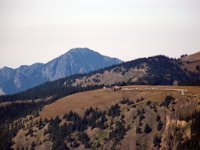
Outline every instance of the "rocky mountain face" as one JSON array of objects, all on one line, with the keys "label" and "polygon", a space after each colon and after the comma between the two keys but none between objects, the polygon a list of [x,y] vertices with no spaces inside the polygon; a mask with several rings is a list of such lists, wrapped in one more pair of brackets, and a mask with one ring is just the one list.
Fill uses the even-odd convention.
[{"label": "rocky mountain face", "polygon": [[6,67],[0,69],[0,94],[10,94],[22,91],[33,87],[43,83],[47,81],[51,81],[68,76],[75,74],[83,73],[87,73],[95,70],[123,62],[121,60],[104,56],[94,51],[87,48],[75,48],[60,56],[45,64],[39,63],[34,64],[30,66],[20,66],[19,68],[15,69],[10,68]]}]

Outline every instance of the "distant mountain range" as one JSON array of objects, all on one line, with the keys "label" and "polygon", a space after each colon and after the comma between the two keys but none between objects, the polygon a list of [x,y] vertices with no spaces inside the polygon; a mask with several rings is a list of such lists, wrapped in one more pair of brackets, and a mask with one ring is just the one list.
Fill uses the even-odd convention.
[{"label": "distant mountain range", "polygon": [[23,65],[16,69],[5,67],[1,69],[0,70],[0,94],[11,94],[25,90],[33,87],[43,83],[47,81],[51,81],[68,76],[75,74],[86,73],[103,68],[107,67],[112,65],[121,63],[122,61],[116,58],[107,57],[87,48],[75,48],[70,50],[66,53],[57,58],[54,59],[45,64],[40,63],[36,63],[30,66],[27,66]]},{"label": "distant mountain range", "polygon": [[[0,96],[0,101],[12,100],[13,101],[21,99],[22,100],[34,99],[51,97],[60,98],[73,93],[95,89],[105,87],[103,86],[124,85],[200,85],[200,52],[195,54],[186,56],[185,55],[178,59],[175,59],[160,55],[146,58],[142,58],[119,64],[114,65],[109,67],[84,74],[78,74],[56,80],[52,82],[48,82],[28,90],[23,92],[12,95],[4,96]],[[116,60],[117,62],[120,60]]]}]

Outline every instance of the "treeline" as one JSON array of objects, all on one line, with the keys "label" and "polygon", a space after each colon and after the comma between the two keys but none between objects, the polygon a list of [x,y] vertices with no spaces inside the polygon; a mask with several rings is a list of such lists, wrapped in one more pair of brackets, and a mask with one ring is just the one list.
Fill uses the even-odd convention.
[{"label": "treeline", "polygon": [[24,125],[23,118],[27,116],[27,115],[31,115],[35,116],[35,117],[39,115],[39,111],[41,111],[45,105],[46,105],[53,102],[54,100],[55,99],[51,99],[48,101],[41,100],[38,102],[34,101],[28,102],[23,102],[7,104],[4,106],[0,106],[0,149],[5,150],[9,150],[11,147],[13,143],[12,144],[12,139],[20,129],[24,128]]},{"label": "treeline", "polygon": [[68,95],[73,94],[79,92],[87,91],[92,90],[98,89],[103,87],[103,85],[88,86],[84,87],[78,86],[72,86],[72,84],[65,84],[65,80],[63,79],[58,80],[60,81],[48,82],[46,83],[34,88],[28,90],[23,92],[11,95],[0,96],[0,102],[12,101],[21,100],[31,100],[40,99],[44,99],[48,97],[53,97],[54,99],[58,99]]},{"label": "treeline", "polygon": [[[62,117],[68,122],[61,125],[60,124],[61,120],[58,116],[53,119],[52,118],[49,122],[48,128],[45,132],[45,134],[49,134],[50,139],[53,143],[52,149],[59,150],[67,149],[71,149],[78,148],[82,143],[85,147],[85,149],[94,149],[101,146],[100,143],[95,144],[91,141],[89,136],[87,135],[86,131],[89,127],[94,128],[98,128],[102,131],[110,126],[107,121],[109,117],[113,118],[119,116],[120,114],[121,113],[117,110],[119,109],[117,105],[113,105],[107,110],[109,111],[104,111],[98,110],[98,108],[95,109],[91,107],[85,110],[83,117],[81,117],[75,112],[71,112],[67,113]],[[117,121],[116,123],[116,127],[109,133],[108,140],[112,140],[114,141],[114,145],[117,145],[123,138],[126,133],[127,130],[124,125],[123,121],[121,122]]]},{"label": "treeline", "polygon": [[[56,119],[51,119],[49,123],[49,127],[46,133],[46,134],[49,133],[50,139],[53,143],[53,148],[51,149],[62,149],[77,148],[81,143],[85,145],[85,148],[91,148],[91,145],[90,140],[88,136],[85,132],[88,127],[94,128],[98,128],[102,130],[103,130],[107,127],[106,123],[107,119],[106,116],[106,112],[101,111],[93,109],[94,108],[90,108],[85,111],[85,112],[83,117],[81,117],[75,112],[70,112],[65,114],[63,118],[65,120],[71,122],[67,124],[66,123],[62,126],[59,125],[60,121],[59,117],[54,118]],[[71,135],[75,132],[78,132],[78,140],[74,137]],[[67,141],[68,145],[63,144]]]}]

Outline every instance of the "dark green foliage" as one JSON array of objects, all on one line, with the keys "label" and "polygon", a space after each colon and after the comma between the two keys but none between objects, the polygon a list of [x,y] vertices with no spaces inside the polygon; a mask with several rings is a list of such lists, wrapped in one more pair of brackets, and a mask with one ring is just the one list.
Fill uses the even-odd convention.
[{"label": "dark green foliage", "polygon": [[[60,121],[59,117],[54,118],[56,119],[51,119],[49,122],[48,130],[46,131],[46,135],[48,132],[51,141],[53,142],[53,149],[56,149],[56,146],[58,146],[58,149],[66,148],[66,144],[64,143],[68,143],[68,147],[69,145],[71,149],[76,148],[79,146],[80,142],[84,144],[86,149],[90,149],[91,147],[90,139],[86,133],[87,132],[85,132],[88,127],[94,128],[98,128],[102,130],[103,130],[107,127],[106,122],[107,120],[106,115],[108,115],[108,111],[100,111],[96,108],[97,109],[93,109],[91,106],[90,108],[86,109],[82,118],[77,113],[70,111],[72,112],[66,113],[63,117],[63,119],[65,119],[70,122],[60,125]],[[126,130],[122,122],[117,122],[115,127],[114,130],[110,133],[109,137],[114,140],[116,145],[120,140],[121,140],[126,133]],[[118,105],[114,105],[109,109],[110,111],[110,115],[115,116],[117,113],[119,116],[119,107]],[[78,133],[78,138],[73,139],[73,135],[74,133]]]},{"label": "dark green foliage", "polygon": [[91,148],[90,142],[90,138],[88,136],[84,131],[82,134],[81,132],[78,136],[79,141],[81,141],[85,146],[85,148]]},{"label": "dark green foliage", "polygon": [[117,66],[114,70],[113,68],[113,72],[118,73],[122,72],[122,69],[118,67]]},{"label": "dark green foliage", "polygon": [[77,140],[71,138],[71,134],[75,132],[78,132],[78,140],[82,142],[85,146],[85,148],[89,148],[91,147],[90,142],[90,140],[88,136],[85,132],[85,130],[89,127],[94,128],[98,128],[102,130],[106,128],[106,120],[107,122],[106,116],[106,112],[98,111],[96,108],[96,110],[91,107],[90,108],[86,110],[83,117],[82,118],[76,113],[71,111],[71,112],[65,114],[63,118],[71,122],[67,124],[65,123],[64,125],[60,126],[59,124],[61,120],[57,116],[55,119],[51,119],[49,122],[49,126],[48,131],[45,132],[49,133],[50,140],[54,143],[55,149],[57,145],[64,147],[62,146],[66,140],[69,144],[70,143],[71,148],[75,148],[79,146],[79,144]]},{"label": "dark green foliage", "polygon": [[162,102],[160,106],[168,107],[170,103],[174,103],[175,99],[174,97],[170,96],[166,96],[164,101]]},{"label": "dark green foliage", "polygon": [[8,122],[9,121],[13,121],[20,117],[24,117],[29,114],[37,114],[36,112],[40,111],[43,107],[45,104],[45,102],[43,101],[37,102],[31,101],[33,102],[17,103],[12,103],[8,105],[2,106],[0,108],[0,123]]},{"label": "dark green foliage", "polygon": [[142,96],[139,100],[139,97],[136,101],[136,103],[143,101],[144,99]]},{"label": "dark green foliage", "polygon": [[31,143],[31,147],[30,150],[34,150],[34,149],[36,145],[34,141]]},{"label": "dark green foliage", "polygon": [[134,102],[129,100],[128,98],[123,98],[123,99],[121,102],[120,100],[120,104],[125,104],[129,105],[134,104]]},{"label": "dark green foliage", "polygon": [[139,122],[139,126],[142,126],[143,124],[140,120]]},{"label": "dark green foliage", "polygon": [[32,138],[33,134],[33,131],[31,127],[29,130],[28,128],[28,131],[25,136],[26,136],[30,135]]},{"label": "dark green foliage", "polygon": [[55,149],[62,150],[66,148],[66,147],[64,143],[64,140],[68,133],[73,131],[70,127],[70,126],[68,126],[69,128],[68,129],[66,124],[64,124],[64,125],[60,127],[59,124],[61,120],[60,121],[59,117],[54,118],[56,119],[51,119],[49,122],[48,131],[50,140],[54,142],[53,143],[52,149],[55,150],[53,149],[57,150]]},{"label": "dark green foliage", "polygon": [[196,70],[199,71],[200,71],[200,66],[198,65],[196,65]]},{"label": "dark green foliage", "polygon": [[71,121],[76,122],[80,121],[80,119],[81,119],[79,115],[75,112],[70,111],[69,113],[64,115],[63,119],[65,119],[65,117],[67,121]]},{"label": "dark green foliage", "polygon": [[142,132],[141,128],[137,127],[136,130],[136,134],[141,134]]},{"label": "dark green foliage", "polygon": [[40,119],[37,126],[39,129],[39,130],[43,128],[44,127],[48,121],[46,119],[47,122],[43,121],[42,121],[41,117]]},{"label": "dark green foliage", "polygon": [[100,80],[95,78],[93,78],[92,81],[97,83],[101,81]]},{"label": "dark green foliage", "polygon": [[152,129],[148,124],[146,124],[144,130],[144,132],[148,134],[149,133],[153,130]]},{"label": "dark green foliage", "polygon": [[[145,77],[148,82],[148,84],[155,85],[172,85],[174,80],[181,81],[186,81],[190,78],[196,79],[198,77],[196,77],[191,74],[191,75],[188,73],[182,70],[180,66],[178,61],[177,60],[168,58],[164,56],[158,56],[154,57],[151,57],[149,58],[147,63],[150,69],[149,71],[149,75]],[[167,75],[169,76],[166,76]]]},{"label": "dark green foliage", "polygon": [[187,56],[187,54],[184,54],[179,57],[182,58],[183,58]]},{"label": "dark green foliage", "polygon": [[139,120],[140,121],[141,121],[146,118],[145,117],[144,115],[140,115]]},{"label": "dark green foliage", "polygon": [[[49,103],[50,102],[41,101],[37,102],[33,101],[31,102],[17,103],[13,103],[3,106],[0,107],[0,145],[0,149],[10,149],[10,148],[12,144],[11,138],[15,136],[18,130],[24,127],[19,118],[21,118],[31,114],[37,116],[39,111],[44,107],[44,105]],[[31,128],[28,132],[29,135],[32,136],[32,131]],[[15,120],[19,119],[19,121],[15,121]],[[16,122],[14,123],[13,123],[14,121]]]},{"label": "dark green foliage", "polygon": [[114,117],[121,115],[120,114],[120,108],[118,104],[113,105],[115,106],[111,106],[111,107],[108,111],[108,115]]},{"label": "dark green foliage", "polygon": [[142,115],[146,114],[145,113],[145,110],[143,109],[140,110],[139,108],[137,111],[137,116]]},{"label": "dark green foliage", "polygon": [[161,120],[158,122],[157,129],[159,132],[162,128],[163,126],[163,122],[162,124]]},{"label": "dark green foliage", "polygon": [[116,127],[115,128],[109,135],[109,139],[113,139],[115,144],[116,144],[123,139],[123,138],[126,133],[126,129],[122,123],[118,121],[116,123]]},{"label": "dark green foliage", "polygon": [[156,147],[160,147],[161,139],[161,137],[158,137],[157,134],[154,138],[153,143],[155,148]]},{"label": "dark green foliage", "polygon": [[141,113],[140,109],[137,109],[137,115],[138,117]]},{"label": "dark green foliage", "polygon": [[11,95],[0,96],[0,101],[12,101],[21,100],[25,100],[34,99],[32,100],[39,99],[43,99],[51,96],[54,101],[65,96],[73,94],[79,92],[93,90],[98,89],[103,87],[105,85],[86,86],[88,87],[74,86],[72,85],[74,82],[76,78],[81,77],[80,75],[74,75],[76,76],[72,76],[54,81],[45,83],[36,87],[26,90],[26,91]]},{"label": "dark green foliage", "polygon": [[88,124],[90,126],[93,128],[97,127],[101,129],[105,129],[106,125],[105,122],[107,121],[106,116],[106,112],[104,111],[105,112],[94,110],[94,109],[90,107],[90,108],[86,110],[84,114],[84,118],[82,119],[86,119],[85,120]]},{"label": "dark green foliage", "polygon": [[72,150],[73,149],[79,147],[79,145],[81,144],[77,143],[77,141],[75,141],[71,143]]},{"label": "dark green foliage", "polygon": [[[178,85],[183,86],[200,86],[200,79],[196,78],[198,79],[189,79],[185,81],[179,81]],[[200,72],[199,75],[197,76],[200,76]]]},{"label": "dark green foliage", "polygon": [[49,121],[46,117],[44,120],[44,123],[48,123]]},{"label": "dark green foliage", "polygon": [[151,104],[151,101],[147,101],[146,104],[147,106]]},{"label": "dark green foliage", "polygon": [[159,116],[158,114],[156,120],[157,122],[161,120],[160,114]]}]

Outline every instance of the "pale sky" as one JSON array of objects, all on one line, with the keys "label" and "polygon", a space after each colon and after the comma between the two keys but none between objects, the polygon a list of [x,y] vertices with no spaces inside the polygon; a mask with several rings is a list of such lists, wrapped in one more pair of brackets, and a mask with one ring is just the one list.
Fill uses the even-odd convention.
[{"label": "pale sky", "polygon": [[200,0],[0,0],[0,67],[7,66],[16,68],[22,65],[29,65],[38,62],[44,63],[68,51],[69,49],[77,47],[87,47],[105,55],[119,58],[123,60],[131,60],[136,58],[162,54],[173,57],[177,57],[185,53],[189,54],[200,51]]}]

